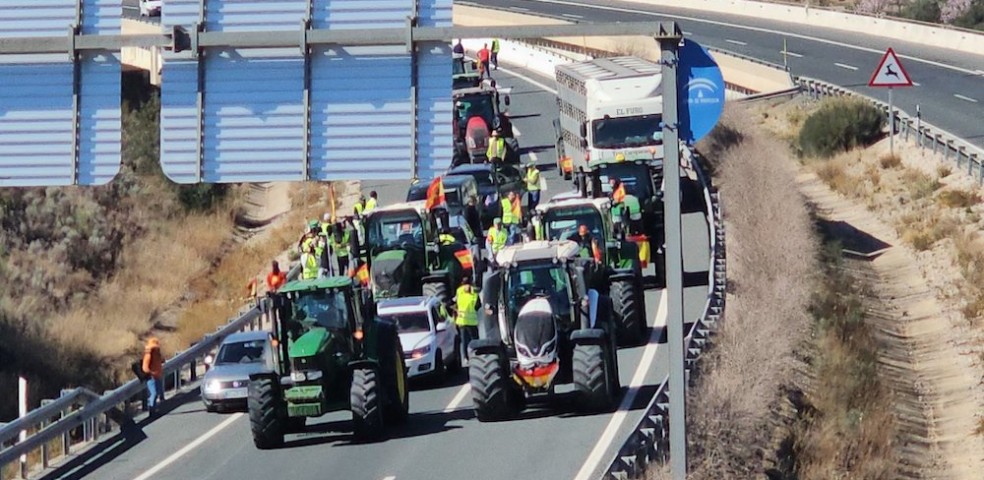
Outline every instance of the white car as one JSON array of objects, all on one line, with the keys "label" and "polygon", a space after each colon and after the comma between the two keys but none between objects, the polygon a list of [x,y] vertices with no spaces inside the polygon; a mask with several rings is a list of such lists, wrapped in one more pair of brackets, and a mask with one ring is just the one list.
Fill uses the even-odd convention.
[{"label": "white car", "polygon": [[139,9],[141,17],[157,16],[161,16],[162,0],[139,0]]},{"label": "white car", "polygon": [[433,375],[440,378],[448,372],[457,372],[462,366],[457,330],[452,320],[441,315],[440,301],[433,297],[416,296],[380,301],[377,306],[377,315],[384,320],[392,321],[397,326],[404,352],[404,356],[409,378]]}]

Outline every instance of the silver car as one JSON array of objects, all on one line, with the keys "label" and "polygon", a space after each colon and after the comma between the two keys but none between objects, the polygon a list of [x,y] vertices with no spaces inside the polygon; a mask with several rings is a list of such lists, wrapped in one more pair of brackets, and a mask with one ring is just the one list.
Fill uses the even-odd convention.
[{"label": "silver car", "polygon": [[273,370],[272,336],[269,331],[251,331],[232,334],[223,341],[214,358],[206,358],[206,363],[210,368],[206,373],[201,384],[201,397],[207,411],[212,412],[229,408],[243,409],[246,405],[249,380],[251,374]]}]

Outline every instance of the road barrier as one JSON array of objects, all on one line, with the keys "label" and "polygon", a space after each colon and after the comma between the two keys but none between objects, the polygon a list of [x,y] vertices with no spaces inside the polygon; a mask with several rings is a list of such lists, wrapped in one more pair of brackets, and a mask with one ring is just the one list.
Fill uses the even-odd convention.
[{"label": "road barrier", "polygon": [[[64,391],[58,399],[42,402],[42,406],[14,421],[0,427],[0,480],[7,465],[19,461],[23,454],[34,460],[20,464],[17,475],[21,478],[28,478],[32,470],[49,468],[55,460],[96,441],[114,430],[114,424],[120,424],[130,418],[131,402],[145,401],[146,383],[136,378],[117,388],[106,392],[101,396],[85,388]],[[178,353],[164,364],[165,385],[176,391],[196,381],[203,358],[219,345],[229,335],[241,331],[262,329],[268,302],[260,298],[257,303],[186,350]],[[301,266],[296,265],[288,272],[288,279],[297,279]],[[16,442],[22,430],[30,433],[23,442]],[[166,409],[174,396],[163,401],[162,408]]]}]

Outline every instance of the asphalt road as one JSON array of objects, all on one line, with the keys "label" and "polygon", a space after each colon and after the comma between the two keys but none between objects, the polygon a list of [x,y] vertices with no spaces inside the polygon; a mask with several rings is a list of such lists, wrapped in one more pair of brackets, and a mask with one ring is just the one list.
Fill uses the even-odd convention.
[{"label": "asphalt road", "polygon": [[[466,478],[470,480],[538,478],[571,480],[584,468],[585,478],[597,478],[597,468],[604,468],[640,417],[658,382],[666,376],[667,348],[663,341],[663,325],[654,325],[649,345],[619,350],[624,405],[613,414],[577,415],[565,401],[550,408],[531,408],[517,420],[488,424],[475,420],[464,374],[440,386],[417,385],[410,397],[411,415],[408,425],[394,430],[387,440],[372,444],[351,444],[348,412],[336,412],[310,422],[308,433],[288,437],[287,447],[274,451],[259,451],[252,445],[247,416],[240,414],[206,414],[195,391],[188,394],[174,410],[156,420],[129,428],[127,434],[107,441],[92,453],[75,461],[71,468],[54,473],[47,478],[160,479],[294,478],[299,479],[405,479]],[[551,121],[556,114],[554,97],[536,85],[501,71],[495,73],[503,86],[513,86],[511,110],[521,146],[535,152],[548,180],[547,197],[570,188],[553,171],[554,158]],[[685,190],[684,238],[686,271],[693,273],[694,285],[685,290],[685,319],[698,317],[706,297],[706,284],[708,261],[708,232],[704,212],[686,208],[702,204],[699,190]],[[403,200],[406,182],[364,183],[363,190],[378,190],[382,204]],[[660,292],[652,289],[646,293],[647,315],[652,319],[657,311]],[[549,87],[549,79],[537,79]]]},{"label": "asphalt road", "polygon": [[811,77],[842,86],[885,101],[889,98],[886,88],[868,88],[867,83],[885,50],[891,46],[901,57],[901,63],[918,86],[894,89],[894,105],[912,115],[916,114],[916,105],[920,105],[922,119],[979,146],[984,145],[984,44],[977,55],[924,46],[900,39],[895,41],[873,36],[818,27],[677,8],[661,7],[618,1],[560,0],[483,0],[472,5],[506,9],[519,13],[533,13],[575,22],[643,21],[676,20],[688,37],[703,45],[731,51],[783,65],[783,40],[786,39],[788,65],[794,75]]}]

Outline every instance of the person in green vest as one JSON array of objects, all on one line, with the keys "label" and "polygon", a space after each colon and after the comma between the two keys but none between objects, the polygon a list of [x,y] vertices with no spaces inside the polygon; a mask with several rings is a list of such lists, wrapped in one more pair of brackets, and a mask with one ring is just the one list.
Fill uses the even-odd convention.
[{"label": "person in green vest", "polygon": [[528,193],[528,212],[533,212],[538,204],[540,199],[540,172],[536,165],[536,160],[530,159],[528,163],[525,179],[526,186]]},{"label": "person in green vest", "polygon": [[363,216],[364,212],[367,202],[365,195],[360,195],[354,206],[353,212],[356,218],[360,218]]},{"label": "person in green vest", "polygon": [[350,253],[349,249],[351,238],[350,230],[341,221],[334,225],[331,237],[331,246],[335,257],[339,275],[347,274],[350,262]]},{"label": "person in green vest", "polygon": [[522,222],[522,212],[519,197],[515,191],[510,191],[507,195],[500,200],[500,204],[502,212],[501,216],[502,224],[507,231],[510,239],[515,240],[515,237],[519,235],[520,231],[520,225]]},{"label": "person in green vest", "polygon": [[500,50],[500,46],[499,39],[495,38],[492,41],[490,51],[490,58],[493,69],[497,70],[498,66],[498,54]]},{"label": "person in green vest", "polygon": [[321,229],[319,234],[324,237],[328,237],[331,231],[331,217],[330,213],[325,213],[321,222],[320,227]]},{"label": "person in green vest", "polygon": [[628,225],[628,233],[631,235],[638,235],[642,230],[642,216],[641,205],[638,197],[631,194],[625,194],[622,204],[624,208],[623,216],[628,216],[628,222],[624,223]]},{"label": "person in green vest", "polygon": [[456,292],[455,299],[456,310],[455,321],[461,343],[460,350],[464,353],[466,360],[468,357],[468,346],[472,340],[479,340],[478,322],[479,294],[472,286],[470,276],[464,276]]},{"label": "person in green vest", "polygon": [[301,277],[304,280],[310,280],[318,278],[319,273],[318,260],[317,256],[315,254],[315,248],[313,244],[309,244],[306,251],[301,256],[300,260],[302,268]]},{"label": "person in green vest", "polygon": [[486,240],[487,246],[490,253],[490,258],[494,263],[495,256],[506,244],[508,235],[504,227],[503,227],[501,218],[496,217],[493,221],[493,225],[489,228]]}]

